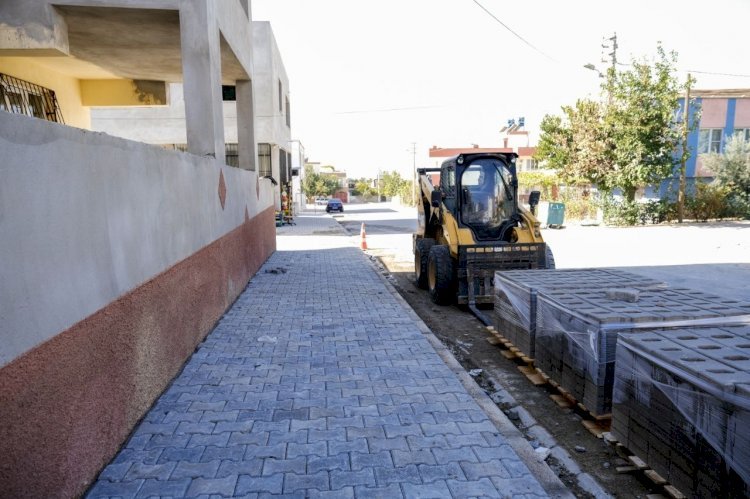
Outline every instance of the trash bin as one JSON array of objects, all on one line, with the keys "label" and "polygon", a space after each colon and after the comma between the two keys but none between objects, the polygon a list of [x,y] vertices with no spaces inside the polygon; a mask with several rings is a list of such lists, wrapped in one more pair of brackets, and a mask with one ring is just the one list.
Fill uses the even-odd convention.
[{"label": "trash bin", "polygon": [[549,202],[547,217],[547,226],[561,228],[563,225],[564,219],[565,207],[564,203]]}]

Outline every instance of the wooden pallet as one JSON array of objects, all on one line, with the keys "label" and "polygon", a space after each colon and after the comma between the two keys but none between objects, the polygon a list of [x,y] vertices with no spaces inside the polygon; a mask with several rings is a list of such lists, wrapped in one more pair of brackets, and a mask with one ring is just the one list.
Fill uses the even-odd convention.
[{"label": "wooden pallet", "polygon": [[583,413],[585,417],[582,421],[584,427],[596,437],[601,438],[601,434],[610,430],[611,414],[597,415],[592,413],[581,403],[576,400],[571,393],[566,390],[542,371],[534,366],[534,359],[527,356],[492,326],[486,326],[490,336],[487,340],[490,344],[500,347],[502,355],[510,360],[518,361],[522,364],[518,366],[519,371],[535,386],[548,386],[557,393],[550,394],[550,398],[561,408],[574,408]]},{"label": "wooden pallet", "polygon": [[629,465],[617,467],[616,470],[619,473],[641,473],[661,492],[658,494],[650,494],[645,497],[652,499],[668,498],[675,499],[684,499],[688,498],[658,473],[649,467],[647,463],[637,456],[632,453],[609,432],[602,433],[602,439],[607,443],[614,447],[618,455],[629,462]]},{"label": "wooden pallet", "polygon": [[502,355],[510,360],[518,360],[527,365],[533,365],[535,360],[525,354],[509,340],[500,333],[492,326],[486,326],[486,328],[490,334],[490,337],[486,340],[491,344],[500,347]]}]

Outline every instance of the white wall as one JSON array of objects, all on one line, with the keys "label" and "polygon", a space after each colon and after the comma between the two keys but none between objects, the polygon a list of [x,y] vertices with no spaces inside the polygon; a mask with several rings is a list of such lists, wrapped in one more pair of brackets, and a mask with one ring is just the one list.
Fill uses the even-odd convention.
[{"label": "white wall", "polygon": [[[0,366],[57,334],[244,223],[246,207],[250,218],[271,206],[273,198],[270,182],[257,181],[257,173],[219,165],[217,160],[181,153],[23,116],[0,112],[0,319]],[[222,209],[218,195],[220,171],[226,180],[226,206]],[[256,197],[256,185],[260,185],[260,195]]]}]

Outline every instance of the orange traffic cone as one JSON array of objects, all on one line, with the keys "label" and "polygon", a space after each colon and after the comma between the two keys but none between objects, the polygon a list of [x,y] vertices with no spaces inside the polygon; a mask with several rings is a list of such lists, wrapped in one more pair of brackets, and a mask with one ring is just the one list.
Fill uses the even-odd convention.
[{"label": "orange traffic cone", "polygon": [[361,227],[361,231],[360,236],[361,234],[361,242],[360,247],[363,251],[368,249],[366,240],[366,236],[365,223],[362,223]]}]

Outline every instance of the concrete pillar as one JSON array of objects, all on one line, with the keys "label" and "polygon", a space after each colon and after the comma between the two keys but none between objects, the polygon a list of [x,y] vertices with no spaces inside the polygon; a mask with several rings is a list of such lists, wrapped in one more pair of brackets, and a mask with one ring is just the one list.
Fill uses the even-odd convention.
[{"label": "concrete pillar", "polygon": [[251,14],[249,2],[248,0],[240,0],[240,3],[246,14],[249,21],[251,18]]},{"label": "concrete pillar", "polygon": [[236,86],[237,128],[238,138],[238,152],[239,168],[256,171],[256,153],[254,129],[254,108],[253,85],[251,80],[237,80]]},{"label": "concrete pillar", "polygon": [[224,130],[223,126],[220,33],[214,10],[214,2],[203,0],[183,0],[180,9],[180,30],[188,151],[201,156],[214,156],[223,163],[225,159]]}]

